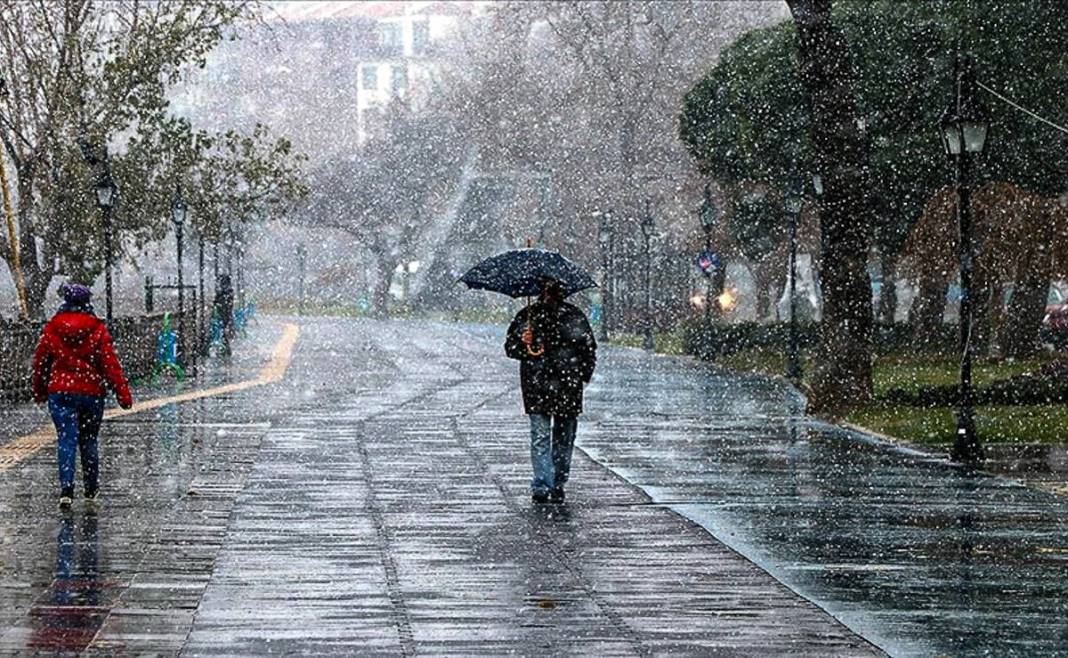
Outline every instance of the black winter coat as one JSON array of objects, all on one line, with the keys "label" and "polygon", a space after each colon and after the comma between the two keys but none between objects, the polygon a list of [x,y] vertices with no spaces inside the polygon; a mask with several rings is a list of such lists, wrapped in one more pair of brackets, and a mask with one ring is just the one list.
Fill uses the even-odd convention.
[{"label": "black winter coat", "polygon": [[[520,361],[521,386],[526,413],[566,416],[576,416],[582,413],[583,389],[592,377],[596,363],[596,344],[591,327],[581,310],[567,302],[554,307],[538,302],[520,311],[515,317],[508,330],[505,345],[506,356]],[[534,335],[534,351],[544,347],[544,353],[539,356],[531,356],[521,339],[529,317]]]}]

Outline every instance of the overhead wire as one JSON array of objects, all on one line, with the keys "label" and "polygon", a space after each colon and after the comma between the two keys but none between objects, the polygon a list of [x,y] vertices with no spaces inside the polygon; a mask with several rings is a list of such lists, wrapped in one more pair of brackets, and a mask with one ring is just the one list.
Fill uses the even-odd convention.
[{"label": "overhead wire", "polygon": [[981,82],[977,82],[978,87],[984,90],[1011,106],[1063,133],[1068,134],[1068,128],[1057,124],[1051,121],[1031,110],[1017,103],[984,84]]}]

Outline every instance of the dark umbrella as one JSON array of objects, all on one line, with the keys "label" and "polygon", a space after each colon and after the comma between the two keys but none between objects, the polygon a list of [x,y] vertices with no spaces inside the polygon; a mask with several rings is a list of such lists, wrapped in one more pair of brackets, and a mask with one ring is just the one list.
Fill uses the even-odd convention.
[{"label": "dark umbrella", "polygon": [[[591,276],[582,268],[558,253],[540,249],[529,248],[507,251],[482,261],[459,279],[471,289],[483,289],[508,295],[514,298],[526,297],[528,307],[531,296],[539,294],[541,281],[548,279],[556,280],[561,286],[565,297],[580,291],[597,285]],[[535,349],[529,343],[526,350],[533,356],[539,356],[544,352],[544,348]],[[528,316],[527,331],[531,331],[531,324]]]},{"label": "dark umbrella", "polygon": [[565,297],[597,285],[593,279],[583,268],[556,252],[529,248],[504,252],[480,262],[459,279],[470,288],[487,290],[508,295],[514,298],[535,296],[539,293],[539,280],[551,279],[561,283]]}]

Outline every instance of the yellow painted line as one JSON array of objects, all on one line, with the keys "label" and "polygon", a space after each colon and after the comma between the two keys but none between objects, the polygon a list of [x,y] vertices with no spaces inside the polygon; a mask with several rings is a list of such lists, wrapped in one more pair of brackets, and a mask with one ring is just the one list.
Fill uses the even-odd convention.
[{"label": "yellow painted line", "polygon": [[[174,396],[152,399],[136,403],[131,409],[108,409],[104,415],[105,419],[118,418],[159,408],[168,405],[233,393],[277,382],[283,378],[291,362],[293,350],[299,335],[299,326],[287,323],[283,328],[283,334],[273,348],[270,361],[261,369],[256,378],[210,388],[191,391]],[[41,449],[53,443],[55,439],[54,426],[45,426],[28,435],[20,437],[0,448],[0,474],[32,456]]]}]

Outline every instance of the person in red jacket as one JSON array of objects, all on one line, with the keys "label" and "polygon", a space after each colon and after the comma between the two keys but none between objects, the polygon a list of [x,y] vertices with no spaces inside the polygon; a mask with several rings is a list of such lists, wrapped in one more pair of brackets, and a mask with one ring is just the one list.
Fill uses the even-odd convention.
[{"label": "person in red jacket", "polygon": [[34,356],[32,384],[34,401],[40,404],[47,402],[57,433],[58,462],[60,483],[60,506],[69,506],[73,501],[76,452],[81,454],[84,494],[87,500],[95,501],[99,486],[99,460],[97,439],[103,416],[106,385],[115,392],[120,406],[130,408],[133,403],[128,383],[116,354],[106,325],[94,315],[90,302],[91,292],[85,285],[66,283],[59,290],[64,302],[54,317],[45,325]]}]

